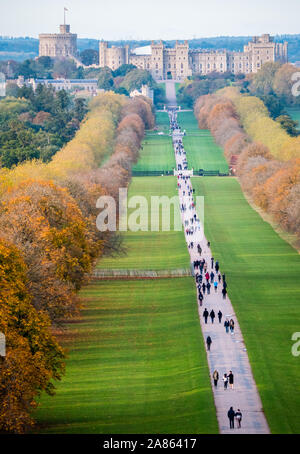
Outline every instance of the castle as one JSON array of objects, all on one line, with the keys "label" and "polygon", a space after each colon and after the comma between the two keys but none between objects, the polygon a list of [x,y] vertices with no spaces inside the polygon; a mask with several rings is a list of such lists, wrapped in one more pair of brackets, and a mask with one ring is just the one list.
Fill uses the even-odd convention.
[{"label": "castle", "polygon": [[[124,64],[132,64],[139,68],[149,71],[155,80],[163,80],[170,78],[180,81],[195,74],[205,75],[211,72],[231,72],[235,74],[240,74],[256,73],[264,63],[278,61],[287,62],[288,56],[287,42],[277,44],[269,34],[264,34],[260,37],[254,37],[244,48],[243,52],[220,50],[190,49],[188,41],[181,43],[177,42],[173,48],[166,47],[163,42],[152,42],[150,46],[131,51],[128,45],[121,47],[109,47],[106,41],[99,41],[99,67],[108,67],[115,70]],[[77,34],[70,34],[70,25],[60,25],[60,34],[39,34],[39,56],[60,57],[71,57],[79,64],[77,50]]]}]

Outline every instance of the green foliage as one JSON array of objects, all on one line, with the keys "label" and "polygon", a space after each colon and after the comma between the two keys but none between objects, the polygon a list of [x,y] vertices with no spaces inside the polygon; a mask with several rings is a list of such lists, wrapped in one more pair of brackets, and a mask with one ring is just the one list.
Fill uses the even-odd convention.
[{"label": "green foliage", "polygon": [[281,101],[274,93],[271,93],[267,95],[263,95],[259,96],[260,98],[264,103],[266,107],[267,107],[271,117],[272,118],[274,119],[280,115],[284,112],[284,107]]},{"label": "green foliage", "polygon": [[192,108],[197,98],[204,95],[215,92],[217,90],[223,88],[231,83],[232,75],[228,75],[220,73],[213,73],[206,76],[195,76],[192,81],[187,81],[179,86],[177,90],[177,99],[179,104],[187,107]]},{"label": "green foliage", "polygon": [[0,132],[0,160],[1,166],[9,168],[19,163],[27,160],[38,159],[40,158],[45,161],[50,160],[51,156],[57,151],[59,147],[53,143],[54,137],[41,130],[36,133],[33,128],[28,127],[22,122],[18,120],[13,120],[8,123],[8,130],[6,131]]},{"label": "green foliage", "polygon": [[137,68],[132,70],[126,74],[122,83],[121,82],[121,86],[125,88],[129,93],[133,90],[136,89],[140,89],[142,85],[148,85],[152,86],[153,79],[149,72],[146,70],[137,69]]},{"label": "green foliage", "polygon": [[47,163],[55,153],[66,143],[72,139],[87,111],[87,108],[84,99],[75,99],[74,104],[70,95],[64,89],[56,93],[53,89],[39,84],[35,92],[29,87],[24,86],[16,89],[16,97],[7,97],[0,101],[0,166],[9,168],[21,162],[34,159],[41,159]]},{"label": "green foliage", "polygon": [[298,121],[294,121],[289,115],[281,115],[276,118],[277,123],[278,121],[284,130],[285,129],[286,131],[289,135],[294,137],[299,135],[299,131],[297,129],[298,125]]},{"label": "green foliage", "polygon": [[98,87],[101,89],[107,90],[111,90],[114,84],[113,75],[111,69],[107,67],[103,67],[105,68],[101,68],[98,79]]},{"label": "green foliage", "polygon": [[80,59],[84,65],[89,66],[89,65],[98,64],[99,60],[99,53],[97,50],[91,49],[86,49],[80,53]]},{"label": "green foliage", "polygon": [[134,69],[136,69],[136,66],[132,64],[124,64],[119,67],[119,68],[114,71],[113,72],[113,76],[116,77],[120,76],[124,76],[128,73]]},{"label": "green foliage", "polygon": [[53,68],[53,76],[56,77],[60,77],[68,79],[75,78],[82,78],[82,71],[81,69],[81,74],[77,71],[79,71],[74,60],[66,58],[60,58],[55,60]]}]

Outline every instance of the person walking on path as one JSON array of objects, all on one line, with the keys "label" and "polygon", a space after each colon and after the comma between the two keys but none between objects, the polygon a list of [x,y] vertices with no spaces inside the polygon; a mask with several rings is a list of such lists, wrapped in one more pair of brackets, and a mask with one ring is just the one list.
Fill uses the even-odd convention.
[{"label": "person walking on path", "polygon": [[210,351],[211,343],[212,345],[212,340],[210,336],[208,336],[206,340],[207,346],[207,350]]},{"label": "person walking on path", "polygon": [[218,314],[219,323],[221,323],[222,319],[222,315],[223,315],[221,311],[219,309]]},{"label": "person walking on path", "polygon": [[217,387],[218,382],[219,378],[219,374],[217,370],[216,369],[213,373],[214,386]]},{"label": "person walking on path", "polygon": [[231,370],[230,371],[228,375],[229,384],[231,389],[233,389],[234,380],[234,376]]},{"label": "person walking on path", "polygon": [[211,285],[209,281],[206,286],[207,288],[207,294],[210,295],[210,291]]},{"label": "person walking on path", "polygon": [[222,291],[223,299],[227,299],[226,298],[227,291],[226,288],[223,288]]},{"label": "person walking on path", "polygon": [[230,427],[230,429],[234,429],[234,421],[235,413],[233,409],[233,407],[230,407],[229,411],[228,411],[227,415],[229,419]]},{"label": "person walking on path", "polygon": [[211,257],[211,268],[215,267],[214,266],[214,257]]},{"label": "person walking on path", "polygon": [[214,279],[214,275],[215,276],[212,270],[210,274],[211,283],[213,283]]},{"label": "person walking on path", "polygon": [[228,389],[227,388],[228,382],[228,377],[226,373],[224,373],[223,378],[224,386],[224,390]]},{"label": "person walking on path", "polygon": [[209,315],[210,315],[212,324],[214,323],[215,313],[213,309],[212,309]]},{"label": "person walking on path", "polygon": [[219,284],[221,281],[221,275],[219,272],[218,277]]},{"label": "person walking on path", "polygon": [[198,298],[199,300],[200,306],[202,306],[203,300],[203,295],[201,291],[199,290]]},{"label": "person walking on path", "polygon": [[217,281],[214,281],[214,282],[213,286],[214,284],[215,293],[217,293],[218,283]]},{"label": "person walking on path", "polygon": [[219,263],[217,260],[215,263],[215,268],[217,274],[219,270]]},{"label": "person walking on path", "polygon": [[229,322],[227,318],[224,323],[224,326],[227,334],[229,331]]},{"label": "person walking on path", "polygon": [[239,408],[235,414],[236,420],[237,418],[238,428],[241,428],[242,414],[240,410]]},{"label": "person walking on path", "polygon": [[234,321],[232,318],[229,323],[230,331],[232,335],[234,332]]},{"label": "person walking on path", "polygon": [[207,283],[209,280],[209,276],[210,278],[208,271],[207,273],[206,271],[205,276]]},{"label": "person walking on path", "polygon": [[209,315],[209,313],[206,307],[203,313],[203,316],[205,320],[205,324],[207,324],[207,320]]},{"label": "person walking on path", "polygon": [[203,282],[202,287],[203,294],[205,294],[206,286],[205,282]]}]

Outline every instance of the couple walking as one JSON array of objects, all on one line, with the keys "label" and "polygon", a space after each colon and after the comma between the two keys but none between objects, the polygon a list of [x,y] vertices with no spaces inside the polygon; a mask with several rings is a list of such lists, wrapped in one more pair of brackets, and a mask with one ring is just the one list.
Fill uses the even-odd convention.
[{"label": "couple walking", "polygon": [[236,412],[235,412],[232,406],[230,408],[227,414],[229,420],[230,428],[230,429],[234,429],[234,418],[236,418],[238,424],[238,428],[241,428],[242,414],[239,408]]},{"label": "couple walking", "polygon": [[230,388],[233,389],[234,385],[234,376],[231,370],[230,369],[229,374],[225,373],[224,372],[223,379],[224,385],[224,389],[227,389],[229,383]]}]

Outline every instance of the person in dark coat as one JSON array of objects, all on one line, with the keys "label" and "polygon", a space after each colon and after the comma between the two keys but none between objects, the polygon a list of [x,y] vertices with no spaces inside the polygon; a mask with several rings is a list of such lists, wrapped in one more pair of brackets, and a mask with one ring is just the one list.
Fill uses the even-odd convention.
[{"label": "person in dark coat", "polygon": [[234,421],[235,413],[233,409],[233,407],[230,407],[229,411],[228,411],[227,415],[229,419],[230,427],[230,429],[234,429]]},{"label": "person in dark coat", "polygon": [[221,311],[219,309],[218,315],[219,323],[221,323],[222,319],[222,315],[223,315]]},{"label": "person in dark coat", "polygon": [[206,286],[207,288],[207,293],[209,296],[210,292],[211,285],[209,281]]},{"label": "person in dark coat", "polygon": [[223,288],[222,291],[223,299],[227,299],[226,298],[227,291],[226,288]]},{"label": "person in dark coat", "polygon": [[217,274],[219,270],[219,263],[217,260],[215,263],[215,268]]},{"label": "person in dark coat", "polygon": [[198,298],[200,305],[201,306],[202,306],[203,300],[203,295],[201,291],[199,291]]},{"label": "person in dark coat", "polygon": [[214,264],[214,257],[211,257],[211,268],[213,268]]},{"label": "person in dark coat", "polygon": [[210,274],[210,278],[212,283],[214,280],[214,276],[215,276],[213,272],[213,270]]},{"label": "person in dark coat", "polygon": [[219,284],[221,281],[221,273],[220,275],[219,273],[218,278]]},{"label": "person in dark coat", "polygon": [[203,282],[202,287],[203,294],[205,294],[206,286],[205,282]]},{"label": "person in dark coat", "polygon": [[209,315],[210,315],[212,324],[214,323],[215,313],[213,309],[212,309]]},{"label": "person in dark coat", "polygon": [[223,282],[226,280],[225,273],[222,275],[222,278]]},{"label": "person in dark coat", "polygon": [[209,313],[206,307],[203,313],[203,316],[205,320],[205,324],[207,324],[207,320],[209,315]]},{"label": "person in dark coat", "polygon": [[206,340],[207,348],[208,351],[210,351],[211,343],[212,345],[212,340],[210,336],[208,336]]},{"label": "person in dark coat", "polygon": [[224,326],[227,334],[229,331],[229,321],[227,318],[224,323]]},{"label": "person in dark coat", "polygon": [[234,380],[234,376],[231,370],[230,371],[228,375],[229,384],[231,389],[233,389]]}]

